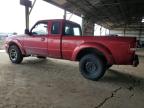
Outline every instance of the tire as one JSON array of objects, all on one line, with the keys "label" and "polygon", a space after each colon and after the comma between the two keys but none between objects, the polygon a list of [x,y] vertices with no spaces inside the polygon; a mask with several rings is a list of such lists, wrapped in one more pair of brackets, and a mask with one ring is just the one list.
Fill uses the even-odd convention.
[{"label": "tire", "polygon": [[37,58],[42,59],[46,59],[46,57],[42,56],[37,56]]},{"label": "tire", "polygon": [[81,74],[87,79],[95,81],[99,80],[105,73],[106,67],[102,59],[96,55],[91,54],[87,54],[89,55],[86,55],[83,57],[82,58],[80,61],[79,66]]},{"label": "tire", "polygon": [[9,57],[12,63],[19,64],[22,62],[23,58],[23,56],[19,48],[15,45],[11,45],[9,48],[8,53],[9,53]]},{"label": "tire", "polygon": [[108,69],[112,67],[112,65],[108,64],[106,65],[106,69]]}]

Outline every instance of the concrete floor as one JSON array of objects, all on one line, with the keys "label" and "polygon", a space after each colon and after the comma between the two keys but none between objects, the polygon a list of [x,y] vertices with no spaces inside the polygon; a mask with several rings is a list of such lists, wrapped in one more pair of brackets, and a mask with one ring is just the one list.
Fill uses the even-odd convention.
[{"label": "concrete floor", "polygon": [[78,63],[68,61],[51,59],[44,60],[40,60],[36,58],[25,58],[22,64],[18,65],[13,65],[15,64],[10,63],[8,56],[4,53],[0,53],[0,108],[144,108],[144,58],[140,58],[140,65],[136,68],[129,66],[114,66],[106,72],[105,76],[101,80],[97,82],[92,81],[85,79],[80,75],[78,67]]}]

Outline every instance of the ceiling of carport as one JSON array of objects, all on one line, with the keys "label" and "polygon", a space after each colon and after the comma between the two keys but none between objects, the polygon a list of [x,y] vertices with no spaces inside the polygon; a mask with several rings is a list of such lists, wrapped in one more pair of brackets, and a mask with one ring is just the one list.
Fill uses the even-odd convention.
[{"label": "ceiling of carport", "polygon": [[80,16],[84,14],[85,18],[89,19],[95,23],[99,24],[107,28],[112,29],[118,29],[125,28],[134,29],[138,29],[138,30],[143,28],[144,30],[144,26],[142,22],[141,23],[143,16],[144,18],[144,0],[43,0],[45,1],[60,7],[69,11]]}]

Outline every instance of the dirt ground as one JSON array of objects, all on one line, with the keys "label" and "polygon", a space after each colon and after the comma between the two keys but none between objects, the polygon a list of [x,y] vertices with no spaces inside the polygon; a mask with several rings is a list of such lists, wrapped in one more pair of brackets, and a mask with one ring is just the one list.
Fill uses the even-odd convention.
[{"label": "dirt ground", "polygon": [[25,58],[21,65],[15,65],[10,62],[8,56],[4,53],[0,53],[0,108],[144,108],[144,58],[140,57],[140,65],[136,68],[129,66],[114,66],[107,71],[105,75],[101,80],[97,82],[88,80],[84,78],[80,75],[78,67],[78,63],[68,61],[52,59],[48,58],[47,60],[40,60],[34,57]]}]

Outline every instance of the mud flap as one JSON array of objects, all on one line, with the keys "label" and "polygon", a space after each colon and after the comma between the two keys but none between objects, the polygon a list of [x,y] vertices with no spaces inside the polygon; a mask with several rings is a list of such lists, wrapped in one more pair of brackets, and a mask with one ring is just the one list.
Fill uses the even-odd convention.
[{"label": "mud flap", "polygon": [[138,55],[135,55],[134,58],[133,62],[133,66],[136,67],[139,65],[139,60]]}]

